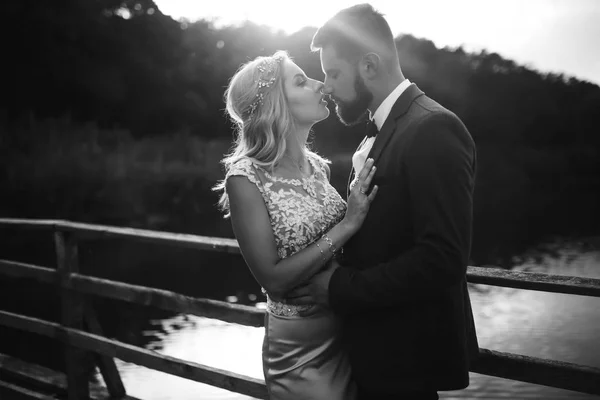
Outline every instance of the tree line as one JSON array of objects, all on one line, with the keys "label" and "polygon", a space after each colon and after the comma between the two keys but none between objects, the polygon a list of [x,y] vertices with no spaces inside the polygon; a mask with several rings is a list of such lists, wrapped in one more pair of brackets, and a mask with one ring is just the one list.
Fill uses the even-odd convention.
[{"label": "tree line", "polygon": [[[285,48],[310,77],[324,79],[317,54],[310,52],[309,45],[316,28],[308,27],[289,35],[250,22],[236,26],[217,27],[212,21],[176,21],[162,13],[152,0],[58,0],[50,2],[31,0],[7,0],[2,5],[11,40],[5,51],[5,71],[0,109],[2,168],[0,179],[8,194],[0,210],[4,215],[61,216],[52,206],[42,207],[26,198],[75,198],[80,205],[69,217],[81,220],[105,221],[95,209],[105,207],[111,196],[98,201],[112,175],[102,175],[103,183],[91,189],[67,182],[36,189],[31,176],[36,169],[19,167],[24,159],[39,161],[58,149],[52,143],[82,141],[78,128],[94,123],[94,129],[82,128],[104,159],[125,142],[133,149],[129,154],[140,154],[142,146],[187,147],[185,143],[229,142],[233,131],[224,114],[223,90],[241,62]],[[479,164],[476,189],[473,261],[509,263],[514,255],[554,237],[580,238],[599,235],[600,205],[600,88],[595,84],[559,74],[542,73],[487,51],[472,54],[460,48],[437,48],[433,42],[406,34],[395,38],[404,74],[427,94],[462,118],[477,144]],[[178,185],[178,181],[163,182],[164,194],[139,195],[136,201],[152,202],[152,207],[165,213],[186,215],[199,211],[193,200],[203,196],[202,207],[211,207],[211,224],[225,224],[213,207],[216,199],[209,189],[215,179],[205,176],[194,177],[194,184]],[[350,162],[349,155],[362,137],[362,127],[345,128],[333,117],[315,126],[313,147],[334,162],[332,182],[343,193]],[[68,119],[68,128],[41,123],[56,118]],[[194,232],[198,228],[165,222],[167,227]],[[67,156],[75,159],[83,147],[79,147]],[[118,221],[127,226],[128,216],[126,211]],[[174,153],[193,158],[188,149]],[[231,233],[221,226],[213,232]],[[185,199],[173,204],[173,196]],[[87,177],[80,180],[91,186]]]}]

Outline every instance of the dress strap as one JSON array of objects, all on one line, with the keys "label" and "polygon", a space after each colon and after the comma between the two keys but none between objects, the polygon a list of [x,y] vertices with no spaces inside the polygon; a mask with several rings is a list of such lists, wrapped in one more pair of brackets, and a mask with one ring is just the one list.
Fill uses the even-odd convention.
[{"label": "dress strap", "polygon": [[243,176],[247,178],[250,182],[254,183],[266,201],[268,200],[268,196],[266,196],[264,181],[264,179],[259,172],[259,170],[250,159],[242,158],[231,165],[226,175],[225,180],[232,176]]}]

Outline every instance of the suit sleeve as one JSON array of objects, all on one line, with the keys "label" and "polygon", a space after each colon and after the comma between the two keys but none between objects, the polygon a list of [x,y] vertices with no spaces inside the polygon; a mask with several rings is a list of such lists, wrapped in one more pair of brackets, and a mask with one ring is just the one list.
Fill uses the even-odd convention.
[{"label": "suit sleeve", "polygon": [[384,263],[359,269],[345,267],[337,269],[332,276],[329,287],[330,304],[335,311],[341,313],[357,312],[423,300],[460,283],[465,277],[470,250],[472,222],[472,199],[475,170],[475,147],[470,135],[458,118],[450,114],[432,114],[420,122],[405,154],[403,179],[407,179],[415,244],[413,248],[394,259]]}]

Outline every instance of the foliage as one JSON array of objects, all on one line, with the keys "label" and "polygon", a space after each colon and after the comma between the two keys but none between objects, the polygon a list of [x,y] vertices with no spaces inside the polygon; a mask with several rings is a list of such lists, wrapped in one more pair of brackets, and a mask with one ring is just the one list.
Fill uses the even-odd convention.
[{"label": "foliage", "polygon": [[[55,217],[219,235],[232,235],[227,221],[222,221],[214,206],[217,198],[209,189],[221,175],[218,161],[231,141],[231,127],[223,112],[223,91],[233,73],[246,60],[286,48],[309,76],[322,80],[318,56],[308,49],[315,28],[306,28],[289,36],[252,23],[218,28],[211,21],[175,21],[161,13],[153,1],[69,0],[46,2],[31,0],[10,0],[3,3],[5,20],[14,40],[7,50],[5,88],[1,92],[0,181],[7,194],[0,205],[1,214],[22,217]],[[509,262],[513,255],[548,237],[598,235],[600,192],[600,121],[596,113],[600,106],[600,87],[559,74],[543,74],[493,53],[469,54],[462,49],[438,48],[429,41],[402,34],[396,40],[404,73],[430,96],[460,116],[477,142],[479,162],[475,202],[474,262]],[[333,161],[332,180],[338,190],[344,194],[350,155],[362,136],[361,127],[345,128],[333,117],[315,126],[314,148]]]}]

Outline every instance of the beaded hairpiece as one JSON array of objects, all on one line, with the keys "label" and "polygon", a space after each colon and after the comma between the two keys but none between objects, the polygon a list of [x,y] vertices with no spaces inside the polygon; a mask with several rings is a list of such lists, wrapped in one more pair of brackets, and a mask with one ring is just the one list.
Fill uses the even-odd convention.
[{"label": "beaded hairpiece", "polygon": [[276,73],[278,65],[282,60],[284,58],[277,56],[273,57],[270,57],[263,60],[258,67],[259,73],[260,71],[259,80],[255,81],[258,86],[258,91],[253,102],[251,104],[249,108],[250,109],[249,116],[251,118],[257,108],[263,104],[264,95],[277,79]]}]

